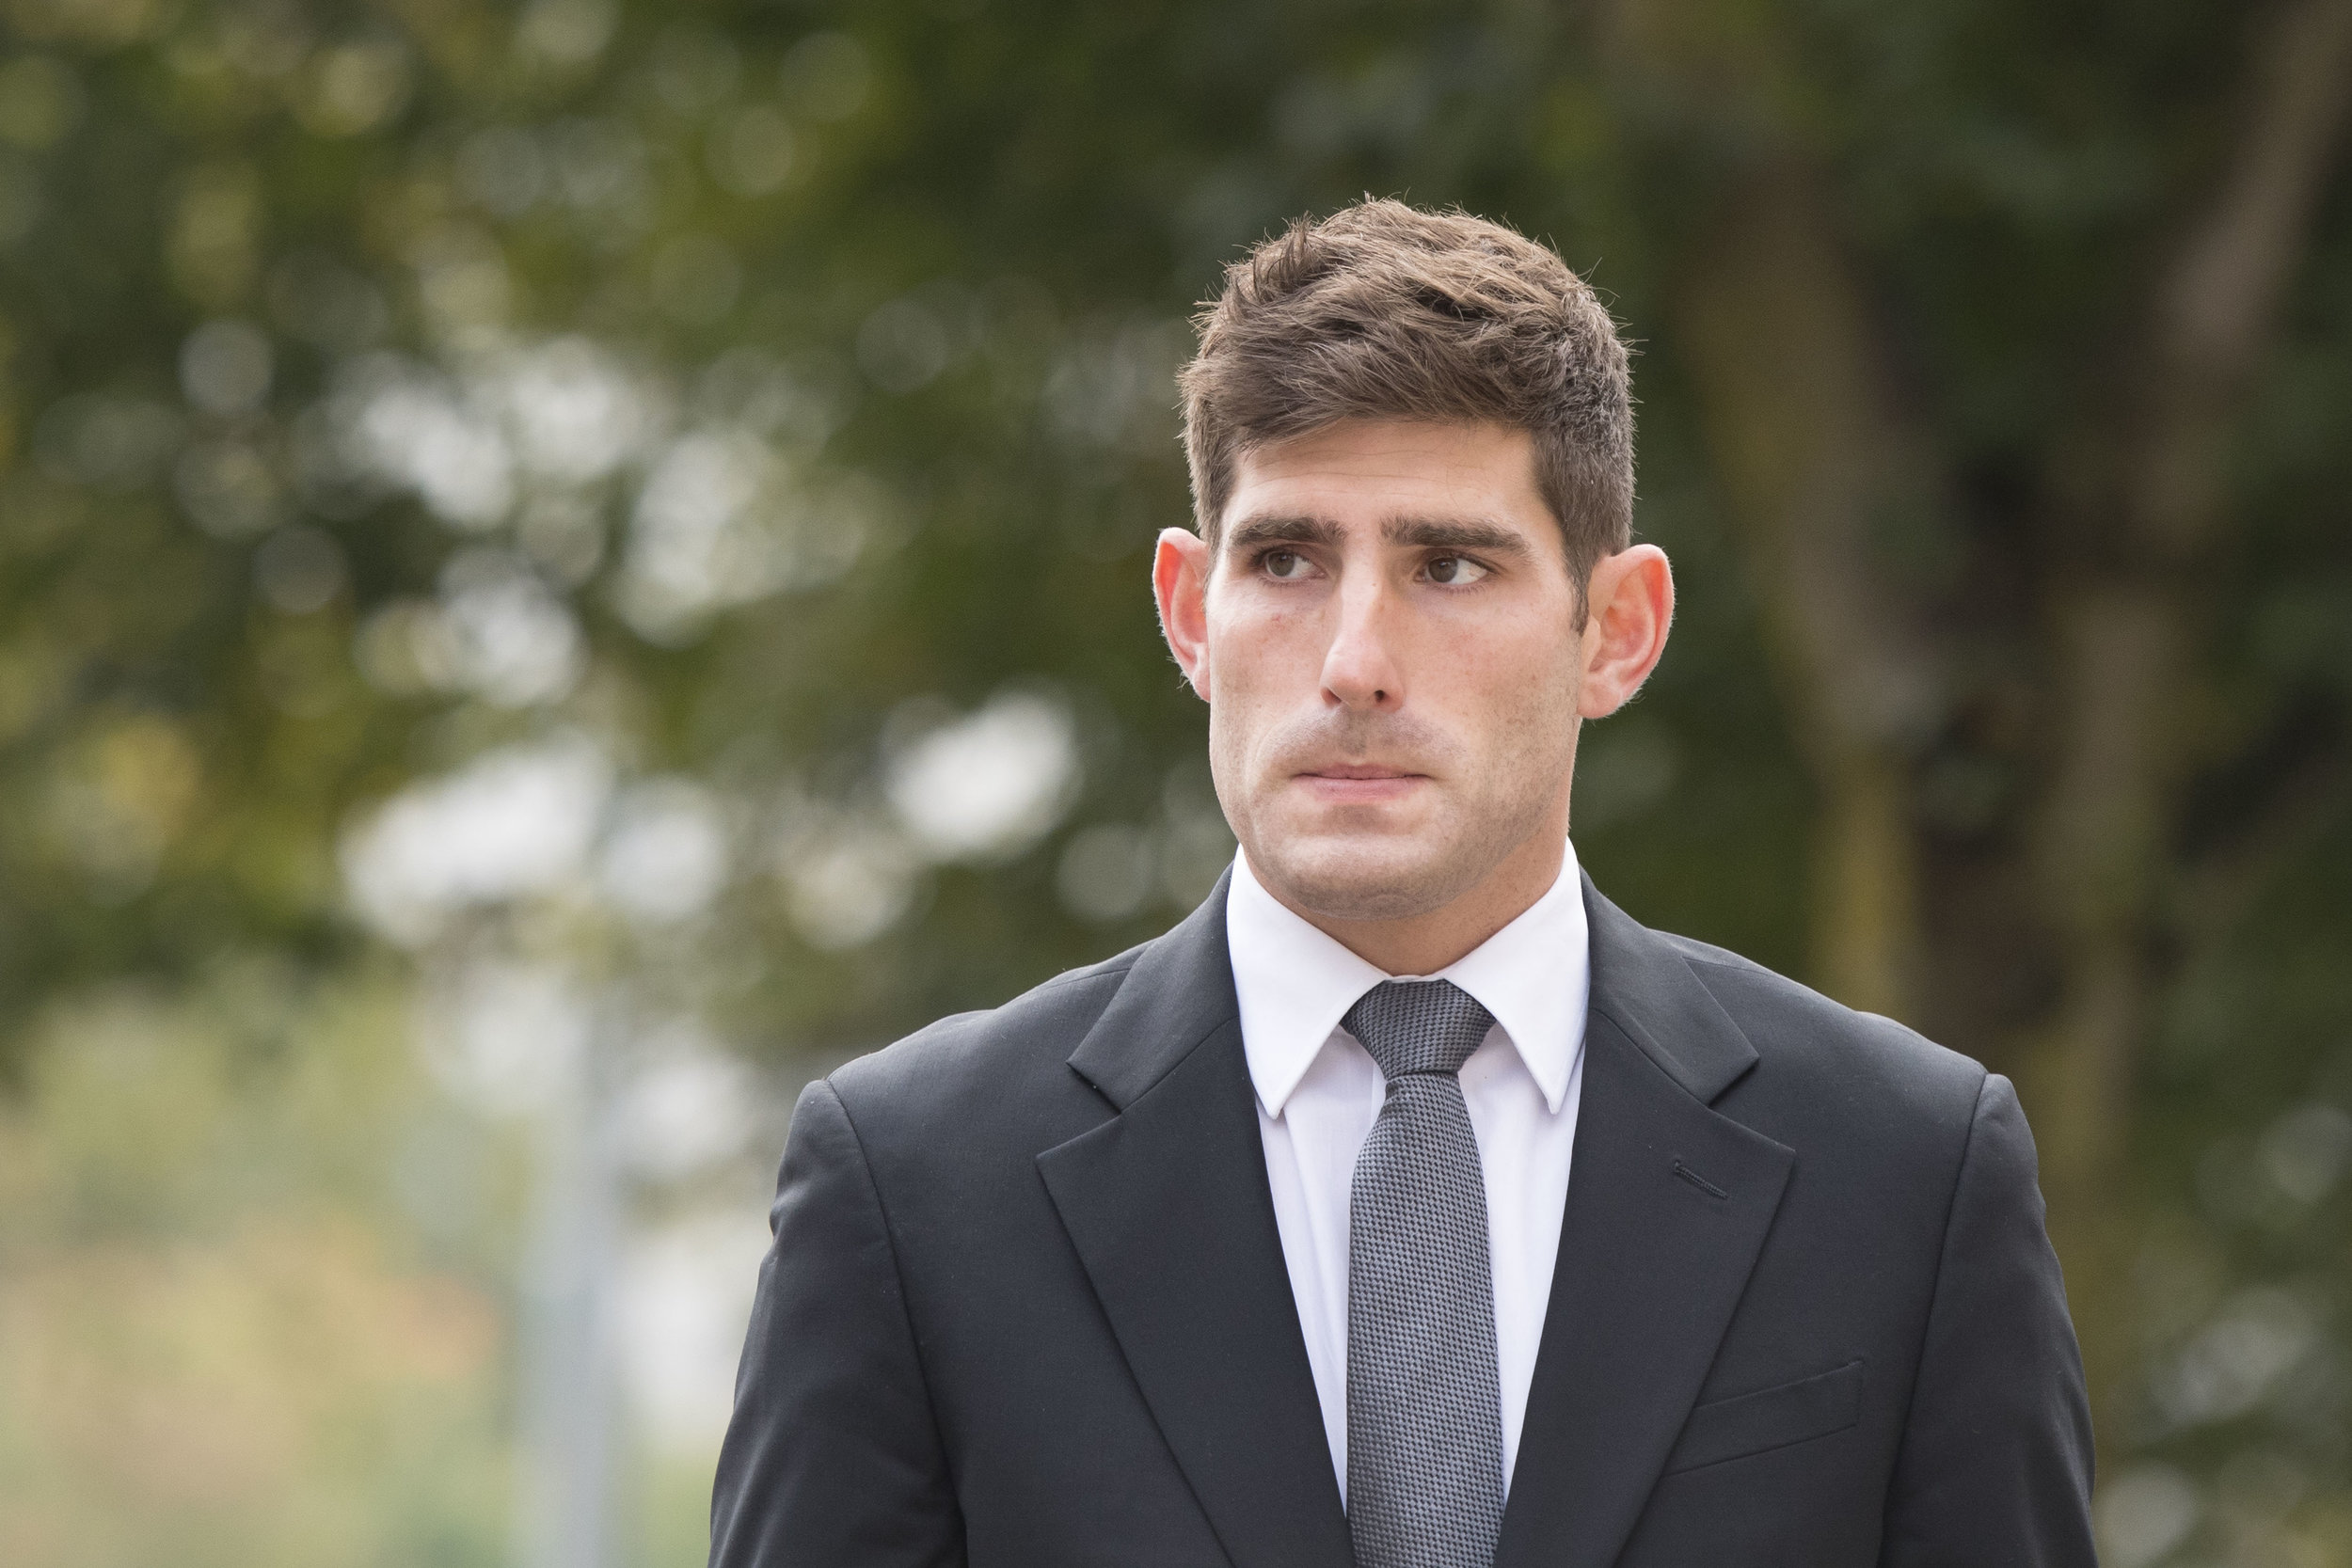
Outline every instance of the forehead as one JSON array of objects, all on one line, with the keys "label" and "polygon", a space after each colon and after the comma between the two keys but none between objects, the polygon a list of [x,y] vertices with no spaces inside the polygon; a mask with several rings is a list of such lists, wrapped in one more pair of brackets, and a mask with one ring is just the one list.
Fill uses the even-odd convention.
[{"label": "forehead", "polygon": [[1343,522],[1407,513],[1418,515],[1469,515],[1534,528],[1552,528],[1550,514],[1536,486],[1534,442],[1526,432],[1501,425],[1356,420],[1248,449],[1237,456],[1228,519],[1277,512]]}]

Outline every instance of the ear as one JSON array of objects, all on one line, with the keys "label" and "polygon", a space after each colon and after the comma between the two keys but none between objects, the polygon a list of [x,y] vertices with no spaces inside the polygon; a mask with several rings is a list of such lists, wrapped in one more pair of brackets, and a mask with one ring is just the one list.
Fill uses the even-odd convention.
[{"label": "ear", "polygon": [[1666,642],[1674,608],[1674,589],[1668,559],[1656,546],[1638,545],[1597,562],[1587,586],[1587,620],[1583,634],[1583,671],[1577,709],[1581,718],[1597,719],[1616,711],[1638,691],[1659,661]]},{"label": "ear", "polygon": [[1185,677],[1200,700],[1211,701],[1210,661],[1206,618],[1205,595],[1213,561],[1213,549],[1203,539],[1185,530],[1170,527],[1159,534],[1152,568],[1152,582],[1163,635]]}]

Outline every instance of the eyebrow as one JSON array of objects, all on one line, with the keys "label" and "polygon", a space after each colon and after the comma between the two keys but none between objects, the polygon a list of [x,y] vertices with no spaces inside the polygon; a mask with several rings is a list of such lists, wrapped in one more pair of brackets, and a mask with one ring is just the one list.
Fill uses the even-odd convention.
[{"label": "eyebrow", "polygon": [[1329,546],[1340,542],[1340,528],[1327,520],[1306,515],[1286,515],[1261,514],[1243,518],[1229,529],[1226,548],[1237,554],[1270,544],[1285,543]]},{"label": "eyebrow", "polygon": [[1529,550],[1522,532],[1486,518],[1438,517],[1400,517],[1389,519],[1383,526],[1383,537],[1388,544],[1422,547],[1465,549],[1491,555],[1524,558]]},{"label": "eyebrow", "polygon": [[[1384,543],[1410,547],[1460,549],[1512,558],[1523,558],[1530,552],[1521,532],[1485,518],[1432,516],[1390,517],[1381,527]],[[1239,520],[1229,529],[1226,548],[1239,554],[1272,544],[1305,544],[1329,546],[1340,543],[1343,531],[1332,521],[1310,515],[1260,514]]]}]

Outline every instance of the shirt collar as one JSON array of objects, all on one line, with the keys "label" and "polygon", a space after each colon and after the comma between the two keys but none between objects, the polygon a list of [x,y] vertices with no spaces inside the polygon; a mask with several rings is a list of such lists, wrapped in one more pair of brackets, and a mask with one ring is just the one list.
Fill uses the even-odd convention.
[{"label": "shirt collar", "polygon": [[[1279,1117],[1288,1100],[1357,999],[1390,977],[1275,899],[1254,877],[1245,853],[1237,853],[1227,905],[1227,931],[1248,1064],[1258,1100],[1269,1117]],[[1479,947],[1430,978],[1450,979],[1484,1006],[1503,1029],[1553,1114],[1561,1109],[1583,1035],[1589,993],[1589,936],[1575,851],[1568,845],[1558,879],[1543,896]]]}]

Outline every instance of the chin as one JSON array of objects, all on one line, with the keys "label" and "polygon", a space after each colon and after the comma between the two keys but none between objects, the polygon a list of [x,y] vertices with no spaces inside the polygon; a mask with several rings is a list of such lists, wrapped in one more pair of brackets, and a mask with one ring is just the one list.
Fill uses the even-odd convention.
[{"label": "chin", "polygon": [[1475,884],[1483,871],[1445,847],[1379,835],[1316,836],[1248,847],[1251,868],[1270,889],[1302,910],[1324,919],[1370,922],[1411,919],[1440,909]]}]

